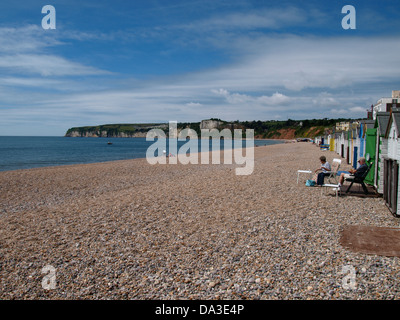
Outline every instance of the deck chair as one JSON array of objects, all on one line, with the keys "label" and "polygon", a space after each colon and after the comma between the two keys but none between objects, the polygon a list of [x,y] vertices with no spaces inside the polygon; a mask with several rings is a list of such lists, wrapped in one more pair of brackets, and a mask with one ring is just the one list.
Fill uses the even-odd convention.
[{"label": "deck chair", "polygon": [[337,178],[337,174],[339,170],[341,163],[341,159],[335,158],[334,158],[332,162],[331,171],[329,176],[327,177],[330,184],[338,184]]},{"label": "deck chair", "polygon": [[367,188],[364,182],[364,180],[368,174],[373,164],[372,162],[371,162],[368,167],[368,168],[365,172],[361,177],[355,177],[346,178],[346,181],[351,181],[351,183],[346,192],[347,193],[349,192],[353,184],[356,183],[361,184],[365,194],[367,194],[369,193]]}]

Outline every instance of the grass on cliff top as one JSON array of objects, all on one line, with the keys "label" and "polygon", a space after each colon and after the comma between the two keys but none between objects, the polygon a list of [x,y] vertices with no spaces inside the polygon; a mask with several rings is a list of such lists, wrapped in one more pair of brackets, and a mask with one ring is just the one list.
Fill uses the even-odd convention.
[{"label": "grass on cliff top", "polygon": [[106,124],[104,125],[92,126],[74,127],[67,130],[67,134],[74,131],[81,132],[79,133],[86,132],[106,131],[108,132],[110,131],[131,133],[132,132],[145,130],[149,128],[156,127],[162,127],[166,126],[166,124],[160,123],[139,123],[137,124]]}]

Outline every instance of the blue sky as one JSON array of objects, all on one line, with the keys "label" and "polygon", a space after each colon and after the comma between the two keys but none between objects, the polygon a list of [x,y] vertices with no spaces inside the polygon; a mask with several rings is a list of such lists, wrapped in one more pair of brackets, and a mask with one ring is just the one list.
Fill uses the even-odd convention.
[{"label": "blue sky", "polygon": [[[367,109],[381,97],[389,97],[392,90],[400,90],[400,19],[400,5],[397,1],[287,1],[189,1],[136,1],[93,1],[57,0],[46,2],[31,0],[12,3],[3,1],[0,5],[0,135],[63,135],[69,127],[113,123],[140,123],[178,121],[196,122],[209,118],[220,118],[226,120],[273,120],[352,117],[365,117]],[[42,7],[48,4],[56,8],[56,30],[42,29]],[[342,29],[342,8],[346,5],[353,5],[356,10],[356,30]]]}]

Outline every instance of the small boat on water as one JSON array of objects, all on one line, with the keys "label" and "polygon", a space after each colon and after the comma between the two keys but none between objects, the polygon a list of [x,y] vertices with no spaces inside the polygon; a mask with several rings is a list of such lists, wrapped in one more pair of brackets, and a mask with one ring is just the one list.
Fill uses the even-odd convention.
[{"label": "small boat on water", "polygon": [[108,145],[112,145],[112,142],[107,142]]}]

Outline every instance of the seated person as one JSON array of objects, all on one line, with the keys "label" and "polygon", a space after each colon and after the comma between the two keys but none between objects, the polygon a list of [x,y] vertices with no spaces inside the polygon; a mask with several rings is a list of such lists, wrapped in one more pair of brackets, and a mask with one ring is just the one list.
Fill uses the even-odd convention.
[{"label": "seated person", "polygon": [[368,165],[367,165],[364,157],[362,157],[357,161],[361,164],[360,165],[357,169],[358,170],[353,169],[349,170],[349,172],[348,173],[342,172],[339,179],[339,185],[340,187],[343,183],[345,179],[351,178],[360,177],[367,171],[368,167]]},{"label": "seated person", "polygon": [[[321,167],[315,170],[314,181],[316,180],[316,184],[319,185],[323,185],[324,183],[324,178],[325,176],[329,176],[331,171],[331,165],[326,161],[326,157],[325,156],[321,156],[320,159],[321,163]],[[321,171],[318,173],[316,172]]]}]

